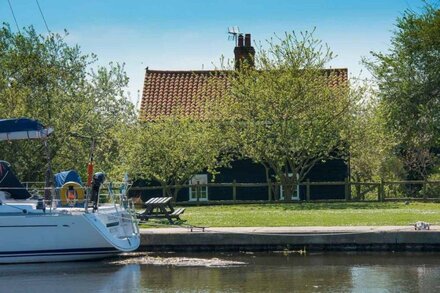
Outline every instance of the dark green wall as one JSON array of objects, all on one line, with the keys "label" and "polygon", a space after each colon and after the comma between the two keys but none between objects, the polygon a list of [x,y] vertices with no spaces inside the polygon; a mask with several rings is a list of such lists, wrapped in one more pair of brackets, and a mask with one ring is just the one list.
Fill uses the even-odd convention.
[{"label": "dark green wall", "polygon": [[[232,183],[234,179],[239,183],[266,183],[265,168],[260,164],[256,164],[248,159],[235,161],[231,164],[231,168],[223,168],[219,170],[220,173],[214,176],[208,173],[208,181],[219,183]],[[347,164],[341,159],[336,159],[319,163],[315,165],[306,177],[312,182],[329,181],[344,181],[348,174]],[[345,199],[344,186],[311,186],[311,200],[322,199]],[[268,200],[268,192],[267,187],[259,187],[245,188],[237,188],[236,200]],[[232,187],[211,187],[208,191],[208,196],[209,200],[232,200]],[[131,191],[129,196],[137,196],[141,195],[144,202],[150,197],[163,196],[160,190],[148,191]],[[189,201],[189,189],[186,188],[179,191],[177,201]],[[143,187],[144,186],[158,186],[159,184],[142,180],[138,180],[133,186]],[[305,186],[301,186],[300,191],[300,199],[305,199],[306,195],[306,190]]]}]

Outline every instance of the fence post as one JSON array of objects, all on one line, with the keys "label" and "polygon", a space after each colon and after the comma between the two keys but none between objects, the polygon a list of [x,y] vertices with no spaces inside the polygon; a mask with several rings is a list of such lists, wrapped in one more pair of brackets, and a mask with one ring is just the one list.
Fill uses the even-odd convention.
[{"label": "fence post", "polygon": [[310,180],[309,177],[306,181],[306,201],[310,201]]},{"label": "fence post", "polygon": [[427,200],[428,197],[427,192],[427,179],[424,179],[423,186],[422,184],[423,198],[425,200]]},{"label": "fence post", "polygon": [[233,201],[235,204],[236,200],[236,181],[234,178],[232,187],[233,189]]},{"label": "fence post", "polygon": [[384,182],[383,178],[381,178],[380,183],[378,186],[378,201],[381,202],[384,200]]},{"label": "fence post", "polygon": [[[267,181],[268,192],[267,196],[268,194],[268,200],[270,203],[273,199],[273,196],[275,196],[275,193],[272,197],[272,182]],[[274,185],[274,188],[276,188],[276,185]]]},{"label": "fence post", "polygon": [[345,200],[347,201],[351,200],[351,190],[350,181],[348,177],[345,178],[344,190],[345,196]]},{"label": "fence post", "polygon": [[273,190],[272,188],[273,193],[270,192],[270,189],[268,195],[271,200],[274,201],[279,201],[280,199],[280,185],[276,182],[272,182],[269,184],[273,184]]},{"label": "fence post", "polygon": [[199,205],[200,197],[200,188],[199,184],[201,183],[197,182],[196,189],[196,197],[197,205]]}]

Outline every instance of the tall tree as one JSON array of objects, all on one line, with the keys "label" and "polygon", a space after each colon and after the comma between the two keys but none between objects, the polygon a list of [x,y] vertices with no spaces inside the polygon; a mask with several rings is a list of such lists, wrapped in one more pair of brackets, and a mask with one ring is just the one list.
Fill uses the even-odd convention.
[{"label": "tall tree", "polygon": [[313,37],[313,33],[306,32],[299,35],[286,33],[285,37],[269,40],[267,49],[257,48],[255,60],[256,68],[244,63],[236,73],[230,75],[228,93],[217,105],[218,120],[225,121],[235,133],[243,156],[248,157],[274,171],[286,194],[285,199],[290,199],[294,189],[298,182],[302,181],[309,171],[317,162],[342,155],[346,145],[343,139],[343,133],[351,106],[350,91],[347,83],[338,76],[337,71],[325,70],[325,66],[334,57],[329,48]]},{"label": "tall tree", "polygon": [[[386,118],[382,108],[378,100],[371,97],[364,100],[356,105],[356,109],[351,117],[350,126],[347,139],[349,143],[349,150],[350,174],[353,180],[358,182],[364,180],[369,181],[384,178],[389,175],[388,165],[395,159],[394,150],[396,143],[395,135],[386,128]],[[365,93],[365,89],[359,89],[360,93]],[[361,186],[357,186],[359,194]]]},{"label": "tall tree", "polygon": [[[99,67],[94,71],[90,68],[97,60],[96,55],[83,55],[78,45],[71,46],[66,43],[65,37],[54,33],[46,37],[38,34],[31,26],[20,33],[13,33],[7,24],[0,28],[0,118],[27,117],[38,119],[44,124],[55,128],[55,133],[50,139],[50,147],[54,170],[76,169],[84,174],[90,147],[90,140],[79,137],[97,138],[98,142],[96,153],[98,168],[108,170],[116,163],[118,150],[112,132],[128,120],[135,119],[134,107],[129,101],[124,90],[128,81],[123,66],[111,64],[107,67]],[[11,161],[23,180],[33,181],[42,179],[46,167],[44,151],[42,145],[34,141],[23,141],[18,143],[0,145],[1,159]]]},{"label": "tall tree", "polygon": [[371,59],[365,61],[365,63],[374,76],[378,86],[378,94],[388,117],[387,122],[387,127],[397,134],[400,142],[401,157],[412,177],[421,178],[426,178],[435,161],[434,149],[438,149],[440,145],[440,11],[435,7],[427,3],[421,13],[408,10],[404,12],[403,16],[397,19],[396,29],[393,34],[389,51],[385,53],[373,52]]}]

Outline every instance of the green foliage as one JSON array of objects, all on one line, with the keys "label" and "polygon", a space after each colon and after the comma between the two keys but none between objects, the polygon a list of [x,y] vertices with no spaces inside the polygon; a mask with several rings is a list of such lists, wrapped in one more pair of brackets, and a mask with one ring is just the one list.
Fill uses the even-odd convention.
[{"label": "green foliage", "polygon": [[193,175],[206,169],[211,173],[215,173],[215,169],[226,165],[229,161],[229,156],[223,151],[228,147],[228,143],[224,140],[220,129],[216,123],[205,121],[195,121],[187,117],[175,116],[168,116],[153,122],[140,122],[129,127],[126,131],[127,139],[123,146],[125,168],[136,178],[157,181],[165,188],[167,194],[176,198],[179,189],[171,190],[167,186],[185,184]]},{"label": "green foliage", "polygon": [[347,139],[349,143],[350,159],[350,172],[353,180],[358,182],[393,178],[401,178],[403,166],[401,166],[399,159],[392,153],[397,143],[396,135],[386,127],[386,119],[382,105],[370,95],[365,95],[368,91],[368,87],[363,87],[358,84],[358,93],[370,97],[357,104],[355,111],[353,111],[352,119],[349,124],[350,127]]},{"label": "green foliage", "polygon": [[[325,66],[333,57],[333,53],[310,33],[306,32],[298,36],[294,34],[287,34],[282,38],[268,40],[268,49],[258,48],[255,62],[256,68],[243,64],[240,69],[229,77],[230,89],[226,96],[216,106],[217,119],[229,125],[231,133],[233,132],[242,155],[264,165],[273,170],[288,194],[292,194],[293,189],[298,180],[301,181],[316,162],[344,154],[346,144],[342,139],[347,123],[352,102],[348,84],[340,81],[333,71],[325,71]],[[289,176],[289,172],[299,176]]]},{"label": "green foliage", "polygon": [[432,150],[440,146],[440,57],[440,11],[427,3],[423,12],[419,13],[408,10],[397,21],[397,28],[391,40],[391,47],[387,53],[373,53],[373,58],[364,62],[377,80],[378,93],[387,117],[387,127],[399,137],[401,157],[407,170],[416,178],[426,178],[435,164],[435,156],[432,156]]},{"label": "green foliage", "polygon": [[[54,34],[44,37],[36,33],[32,26],[19,33],[13,33],[6,24],[0,30],[0,118],[27,117],[37,119],[45,125],[56,128],[49,141],[54,172],[73,168],[84,174],[88,159],[91,140],[79,138],[79,136],[94,137],[97,141],[96,156],[97,168],[109,172],[117,162],[119,142],[115,138],[114,134],[121,125],[135,119],[134,107],[128,100],[124,90],[128,81],[122,65],[111,64],[107,67],[99,67],[94,71],[89,69],[97,59],[94,55],[85,55],[81,53],[79,46],[69,46],[62,35]],[[42,143],[38,141],[22,141],[9,144],[5,143],[0,144],[1,159],[10,161],[18,172],[21,179],[29,181],[42,180],[46,166],[46,158]]]}]

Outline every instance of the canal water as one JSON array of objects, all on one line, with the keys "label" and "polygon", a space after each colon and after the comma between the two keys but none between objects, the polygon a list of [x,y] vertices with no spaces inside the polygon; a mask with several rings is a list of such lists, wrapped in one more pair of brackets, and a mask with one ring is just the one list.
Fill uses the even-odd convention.
[{"label": "canal water", "polygon": [[0,265],[0,292],[59,292],[63,293],[74,292],[440,292],[440,254],[436,253],[313,253],[305,254],[280,252],[278,253],[243,253],[231,254],[227,253],[205,254],[139,254],[92,262],[59,263]]}]

